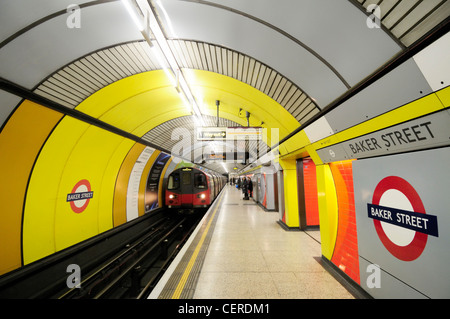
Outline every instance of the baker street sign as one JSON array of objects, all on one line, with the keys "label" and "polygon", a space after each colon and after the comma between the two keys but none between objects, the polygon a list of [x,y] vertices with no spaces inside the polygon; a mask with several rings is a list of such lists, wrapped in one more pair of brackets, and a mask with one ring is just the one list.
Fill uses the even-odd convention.
[{"label": "baker street sign", "polygon": [[450,114],[444,110],[416,119],[396,125],[330,146],[316,150],[318,154],[324,163],[347,159],[354,159],[399,153],[407,151],[425,149],[433,147],[445,146],[450,144],[450,132],[448,128],[450,125]]}]

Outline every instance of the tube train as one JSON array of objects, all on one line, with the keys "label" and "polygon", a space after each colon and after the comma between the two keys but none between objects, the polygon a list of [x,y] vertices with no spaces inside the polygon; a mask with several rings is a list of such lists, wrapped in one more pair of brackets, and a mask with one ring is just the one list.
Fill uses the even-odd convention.
[{"label": "tube train", "polygon": [[177,209],[181,211],[192,211],[197,208],[203,208],[208,207],[212,203],[226,183],[226,177],[218,174],[211,173],[207,173],[198,169],[190,167],[186,167],[177,169],[170,173],[167,179],[165,190],[165,206],[172,209]]}]

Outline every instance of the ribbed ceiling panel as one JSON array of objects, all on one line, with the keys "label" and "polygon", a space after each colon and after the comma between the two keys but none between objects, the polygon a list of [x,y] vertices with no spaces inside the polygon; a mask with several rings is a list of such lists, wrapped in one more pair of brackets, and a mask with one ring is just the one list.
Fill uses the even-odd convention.
[{"label": "ribbed ceiling panel", "polygon": [[381,17],[381,22],[392,35],[407,47],[412,44],[438,24],[440,22],[446,19],[450,14],[450,2],[447,0],[410,0],[406,1],[402,0],[357,0],[360,5],[365,9],[374,4],[379,6]]},{"label": "ribbed ceiling panel", "polygon": [[[193,41],[177,40],[170,40],[169,43],[181,68],[205,70],[229,76],[245,83],[261,91],[276,101],[289,111],[301,125],[320,110],[315,103],[299,88],[290,81],[274,70],[263,64],[247,56],[223,47]],[[107,85],[126,77],[139,73],[154,70],[161,68],[146,42],[133,42],[112,47],[92,53],[66,66],[48,78],[36,88],[35,92],[67,107],[74,108],[85,99]]]},{"label": "ribbed ceiling panel", "polygon": [[107,85],[124,78],[135,74],[160,68],[155,59],[150,52],[149,45],[145,42],[133,42],[112,47],[99,51],[95,52],[76,61],[66,66],[48,78],[40,85],[36,88],[35,92],[67,107],[74,108],[85,99]]}]

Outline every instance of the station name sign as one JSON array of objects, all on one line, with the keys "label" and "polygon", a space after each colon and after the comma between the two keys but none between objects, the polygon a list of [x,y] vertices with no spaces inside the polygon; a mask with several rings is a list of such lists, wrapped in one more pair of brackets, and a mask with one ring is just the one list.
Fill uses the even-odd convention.
[{"label": "station name sign", "polygon": [[445,110],[420,118],[409,121],[383,129],[377,131],[366,135],[316,150],[318,154],[324,163],[348,159],[354,159],[399,153],[407,151],[424,149],[430,147],[442,146],[450,144],[450,136],[448,132],[448,127],[450,120],[449,114]]},{"label": "station name sign", "polygon": [[438,229],[437,216],[402,210],[390,207],[386,207],[372,204],[368,203],[367,205],[368,217],[374,219],[389,223],[398,226],[423,233],[429,235],[433,236],[438,237]]},{"label": "station name sign", "polygon": [[87,192],[73,193],[67,195],[66,201],[69,202],[73,201],[89,199],[93,198],[93,192],[91,191]]}]

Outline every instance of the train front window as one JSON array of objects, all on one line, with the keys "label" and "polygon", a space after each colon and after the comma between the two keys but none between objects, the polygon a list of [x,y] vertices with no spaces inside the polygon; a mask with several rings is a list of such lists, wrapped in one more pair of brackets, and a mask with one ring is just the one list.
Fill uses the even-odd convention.
[{"label": "train front window", "polygon": [[182,172],[182,181],[183,185],[190,185],[191,183],[191,173],[190,171],[188,172]]},{"label": "train front window", "polygon": [[205,189],[206,187],[206,177],[205,175],[200,173],[196,173],[194,178],[195,178],[194,186],[197,188],[201,189]]},{"label": "train front window", "polygon": [[178,173],[174,173],[170,175],[168,181],[168,188],[169,190],[178,189],[180,185],[180,177]]}]

